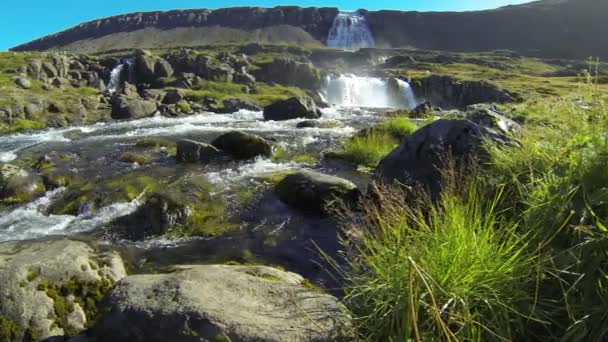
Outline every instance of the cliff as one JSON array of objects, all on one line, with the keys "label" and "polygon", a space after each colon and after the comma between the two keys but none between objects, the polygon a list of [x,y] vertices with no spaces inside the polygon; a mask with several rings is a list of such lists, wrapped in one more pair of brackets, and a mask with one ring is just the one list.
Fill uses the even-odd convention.
[{"label": "cliff", "polygon": [[[543,0],[522,5],[502,7],[494,10],[467,12],[437,12],[363,11],[379,47],[395,47],[410,46],[418,48],[463,52],[507,49],[534,56],[584,58],[591,56],[608,58],[608,20],[608,0]],[[338,12],[337,8],[303,8],[290,6],[270,8],[246,7],[211,10],[201,9],[127,14],[88,22],[62,32],[15,47],[12,51],[63,49],[75,52],[94,52],[107,50],[111,48],[146,48],[202,45],[219,42],[249,42],[290,43],[299,45],[314,44],[323,45],[333,21]]]}]

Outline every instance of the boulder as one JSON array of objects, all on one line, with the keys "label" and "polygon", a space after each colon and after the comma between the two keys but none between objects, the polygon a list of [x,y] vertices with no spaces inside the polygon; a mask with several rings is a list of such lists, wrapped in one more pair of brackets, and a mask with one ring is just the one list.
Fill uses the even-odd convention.
[{"label": "boulder", "polygon": [[162,102],[166,95],[166,91],[159,89],[145,89],[142,94],[142,97],[146,100],[154,101],[159,103]]},{"label": "boulder", "polygon": [[424,102],[418,105],[412,110],[410,111],[409,116],[411,118],[423,118],[429,113],[433,110],[432,107],[431,103],[427,101]]},{"label": "boulder", "polygon": [[396,182],[410,186],[418,186],[436,196],[440,193],[442,178],[441,172],[445,167],[450,157],[459,162],[473,161],[476,157],[482,162],[487,156],[483,147],[486,139],[501,144],[509,144],[510,140],[502,134],[468,120],[451,120],[441,119],[419,129],[414,133],[406,137],[399,146],[379,163],[375,173],[376,179],[389,183]]},{"label": "boulder", "polygon": [[498,131],[504,134],[510,134],[519,132],[521,129],[521,125],[514,121],[506,117],[506,115],[496,108],[496,106],[485,104],[480,104],[476,105],[467,106],[465,117],[467,119],[485,127]]},{"label": "boulder", "polygon": [[108,295],[104,309],[108,313],[93,330],[93,334],[100,342],[145,341],[155,342],[174,341],[266,341],[270,342],[289,341],[295,342],[316,341],[354,341],[352,320],[346,309],[335,297],[311,289],[305,285],[305,280],[299,275],[264,266],[193,265],[189,266],[176,266],[172,273],[134,275],[123,279]]},{"label": "boulder", "polygon": [[272,145],[265,139],[255,135],[238,131],[234,131],[221,135],[210,144],[237,159],[249,159],[259,156],[271,157],[272,153]]},{"label": "boulder", "polygon": [[340,121],[336,120],[306,120],[299,122],[296,126],[296,128],[300,129],[311,128],[319,128],[324,129],[337,128],[344,127],[344,123]]},{"label": "boulder", "polygon": [[148,51],[140,50],[136,55],[134,62],[136,77],[139,83],[153,83],[160,78],[166,77],[170,77],[173,75],[174,71],[170,63],[163,59],[163,58],[151,55]]},{"label": "boulder", "polygon": [[184,139],[177,142],[177,149],[176,158],[178,163],[193,163],[200,162],[207,163],[221,156],[221,152],[215,147],[211,145],[191,140]]},{"label": "boulder", "polygon": [[292,174],[287,175],[282,181],[277,184],[275,191],[280,200],[294,208],[304,211],[319,213],[328,213],[335,204],[343,204],[348,205],[356,202],[360,194],[360,192],[354,183],[344,179],[312,171],[307,171],[303,170]]},{"label": "boulder", "polygon": [[253,101],[248,99],[227,99],[223,101],[223,108],[218,112],[225,113],[233,113],[243,109],[253,111],[260,111],[263,109]]},{"label": "boulder", "polygon": [[96,318],[98,312],[96,306],[105,294],[115,282],[126,276],[125,268],[119,255],[114,252],[101,253],[86,243],[64,239],[54,240],[15,242],[0,242],[0,317],[10,321],[17,327],[18,335],[14,341],[34,340],[39,341],[51,337],[69,335],[79,333]]},{"label": "boulder", "polygon": [[42,181],[39,176],[14,165],[4,163],[6,164],[0,164],[0,202],[13,203],[25,202],[30,200],[35,196],[43,192],[44,188]]},{"label": "boulder", "polygon": [[279,121],[300,118],[315,119],[320,117],[321,113],[311,98],[307,97],[295,97],[285,100],[279,101],[265,107],[263,115],[265,120]]},{"label": "boulder", "polygon": [[26,77],[16,77],[14,80],[15,84],[23,89],[31,89],[32,85],[31,81]]},{"label": "boulder", "polygon": [[184,92],[178,89],[173,89],[167,91],[165,96],[162,101],[165,104],[176,104],[183,100],[184,98]]},{"label": "boulder", "polygon": [[289,58],[275,58],[272,62],[260,65],[259,69],[253,72],[255,77],[259,81],[270,83],[276,83],[288,86],[294,86],[311,90],[318,90],[322,82],[321,72],[309,62],[299,62]]},{"label": "boulder", "polygon": [[123,95],[112,98],[112,108],[111,117],[114,119],[135,119],[152,116],[156,113],[157,109],[156,103],[150,101],[138,99],[130,99]]}]

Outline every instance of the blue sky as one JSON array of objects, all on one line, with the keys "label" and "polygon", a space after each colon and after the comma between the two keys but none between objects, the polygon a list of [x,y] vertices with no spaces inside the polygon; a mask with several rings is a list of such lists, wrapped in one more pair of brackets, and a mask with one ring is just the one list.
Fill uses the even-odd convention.
[{"label": "blue sky", "polygon": [[531,0],[378,0],[374,1],[364,0],[223,0],[170,0],[53,0],[0,0],[0,52],[18,44],[69,28],[82,22],[104,17],[130,12],[177,9],[194,8],[214,8],[240,6],[257,6],[270,7],[279,5],[317,6],[338,7],[344,9],[356,9],[360,8],[375,9],[389,9],[431,11],[461,11],[493,8],[510,4],[518,4],[527,2]]}]

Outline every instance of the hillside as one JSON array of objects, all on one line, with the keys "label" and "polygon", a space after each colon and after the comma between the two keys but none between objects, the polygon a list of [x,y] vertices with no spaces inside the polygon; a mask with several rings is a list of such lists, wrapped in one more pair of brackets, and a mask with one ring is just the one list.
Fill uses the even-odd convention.
[{"label": "hillside", "polygon": [[[409,46],[419,48],[463,52],[488,51],[499,49],[514,50],[530,56],[584,58],[591,56],[608,57],[608,37],[597,33],[608,31],[608,23],[603,19],[608,13],[608,3],[591,0],[544,0],[516,6],[509,6],[493,10],[469,12],[428,12],[368,11],[362,10],[379,47],[398,47]],[[110,47],[129,48],[148,48],[192,46],[221,42],[238,42],[257,41],[269,43],[308,44],[324,44],[333,21],[339,10],[335,8],[302,8],[292,6],[269,8],[245,7],[213,10],[199,9],[162,12],[134,13],[116,16],[81,24],[68,30],[15,47],[13,51],[35,51],[58,49],[82,53],[92,53],[106,50]]]}]

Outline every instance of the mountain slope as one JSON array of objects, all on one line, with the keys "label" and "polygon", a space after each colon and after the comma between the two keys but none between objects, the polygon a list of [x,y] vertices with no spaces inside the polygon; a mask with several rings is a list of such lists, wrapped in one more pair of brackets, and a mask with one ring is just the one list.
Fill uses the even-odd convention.
[{"label": "mountain slope", "polygon": [[[608,0],[543,0],[521,5],[508,6],[493,10],[466,12],[434,12],[362,11],[366,16],[379,47],[393,47],[410,46],[418,48],[465,52],[507,49],[518,51],[524,54],[546,57],[561,57],[584,58],[591,56],[608,58],[608,20]],[[143,48],[193,46],[219,42],[246,42],[257,41],[271,43],[308,44],[323,44],[334,19],[338,12],[337,8],[301,8],[292,6],[269,8],[246,7],[211,10],[202,9],[161,12],[135,13],[102,19],[82,24],[68,30],[15,47],[14,51],[62,49],[74,52],[94,52],[107,50],[110,46],[116,48]]]}]

